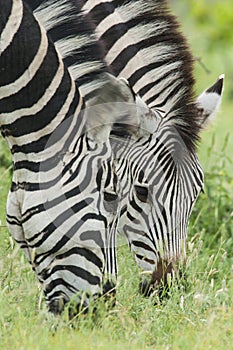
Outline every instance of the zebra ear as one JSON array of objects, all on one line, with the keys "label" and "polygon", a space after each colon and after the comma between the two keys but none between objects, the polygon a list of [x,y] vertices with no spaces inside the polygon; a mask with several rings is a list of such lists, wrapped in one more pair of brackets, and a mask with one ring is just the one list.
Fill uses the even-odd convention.
[{"label": "zebra ear", "polygon": [[130,134],[139,137],[146,135],[155,133],[157,129],[158,129],[162,119],[162,114],[166,112],[156,109],[152,109],[148,107],[148,106],[142,99],[139,95],[135,93],[133,89],[125,78],[120,78],[121,82],[125,82],[131,92],[134,99],[134,105],[131,106],[130,111],[132,115],[130,121],[132,122],[131,127],[127,126]]},{"label": "zebra ear", "polygon": [[218,79],[211,87],[207,89],[197,98],[196,103],[200,120],[200,125],[206,126],[205,125],[209,123],[208,122],[212,121],[216,113],[219,109],[221,103],[223,88],[224,75],[222,74]]},{"label": "zebra ear", "polygon": [[88,136],[97,142],[106,142],[108,139],[114,123],[122,122],[126,125],[133,125],[138,124],[137,115],[133,111],[135,108],[135,97],[128,83],[123,79],[118,79],[108,73],[104,76],[108,78],[103,83],[101,87],[96,90],[94,95],[87,102],[85,112]]},{"label": "zebra ear", "polygon": [[138,124],[138,135],[139,137],[150,134],[154,134],[158,129],[159,128],[163,118],[164,111],[157,109],[153,109],[149,108],[146,104],[141,98],[141,97],[137,95],[135,101],[136,105],[137,117],[139,121]]}]

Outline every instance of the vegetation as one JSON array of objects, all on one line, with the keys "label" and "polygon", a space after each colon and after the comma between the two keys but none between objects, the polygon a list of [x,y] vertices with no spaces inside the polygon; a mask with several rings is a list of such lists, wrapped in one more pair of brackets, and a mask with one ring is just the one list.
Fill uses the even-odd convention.
[{"label": "vegetation", "polygon": [[233,91],[229,81],[233,74],[233,68],[227,62],[233,59],[233,51],[228,32],[232,25],[231,1],[191,1],[172,1],[175,12],[184,19],[183,27],[192,45],[195,53],[212,73],[208,74],[198,62],[196,68],[197,88],[199,92],[213,82],[218,75],[225,71],[227,80],[222,110],[214,124],[202,134],[202,142],[199,147],[200,158],[205,172],[205,194],[201,195],[194,209],[190,223],[186,272],[186,281],[181,281],[172,287],[169,298],[161,302],[155,299],[142,297],[138,292],[139,274],[125,244],[119,245],[118,250],[119,266],[120,266],[116,306],[109,311],[101,299],[98,303],[96,314],[80,315],[78,320],[70,322],[65,312],[59,320],[47,313],[40,287],[24,256],[13,241],[6,228],[5,209],[7,194],[10,185],[11,169],[10,155],[3,139],[0,140],[0,293],[0,342],[2,350],[15,349],[83,349],[153,349],[233,349],[233,194],[232,157],[233,139],[232,135],[233,123],[231,113],[233,106],[231,99]]}]

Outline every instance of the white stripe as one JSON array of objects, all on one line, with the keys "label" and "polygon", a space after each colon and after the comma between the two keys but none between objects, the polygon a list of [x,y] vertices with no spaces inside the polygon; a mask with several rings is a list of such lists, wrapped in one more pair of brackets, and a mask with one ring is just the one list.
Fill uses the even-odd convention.
[{"label": "white stripe", "polygon": [[[62,138],[55,144],[51,147],[45,148],[42,152],[38,153],[34,153],[34,152],[26,154],[22,153],[15,153],[13,156],[14,163],[17,162],[26,160],[35,162],[42,162],[46,160],[56,154],[58,154],[64,151],[64,146],[66,141],[70,135],[74,128],[77,122],[77,118],[80,118],[80,112],[82,105],[82,99],[81,97],[79,103],[77,107],[71,124],[64,134]],[[27,178],[29,182],[35,182],[33,183],[39,182],[42,184],[51,181],[57,177],[60,171],[63,171],[59,167],[63,166],[61,162],[55,167],[46,172],[42,171],[38,174],[31,171],[27,169],[19,169],[14,172],[14,181],[19,182],[23,182]],[[75,144],[79,136],[78,133],[70,145],[69,149],[73,150],[73,144]],[[83,130],[83,127],[85,123],[85,118],[82,118],[79,130]],[[27,143],[31,141],[31,134],[27,140]],[[55,130],[57,126],[56,123],[54,126]],[[33,196],[33,202],[35,199]],[[39,180],[37,179],[39,175]],[[33,204],[36,205],[36,202]],[[46,136],[46,134],[42,136]]]},{"label": "white stripe", "polygon": [[[83,266],[87,271],[91,271],[93,275],[100,275],[100,270],[98,266],[81,255],[74,253],[62,259],[57,259],[52,262],[50,266],[50,268],[52,268],[57,265],[64,265],[62,266],[70,265],[74,265],[76,259],[77,260],[78,260],[77,266]],[[59,227],[59,230],[55,232],[60,232],[63,234],[60,236],[56,237],[56,239],[53,243],[53,246],[52,244],[48,246],[48,249],[46,246],[46,250],[52,249],[57,242],[63,237],[64,237],[64,232],[67,232],[72,225],[74,221],[74,217],[72,217],[72,222],[67,225],[67,228]],[[50,259],[46,259],[44,260],[39,264],[38,271],[41,271],[46,268],[49,260],[51,260],[51,256]],[[97,256],[101,256],[104,260],[103,254],[100,248],[95,252]],[[56,235],[52,235],[50,236],[54,236]],[[93,249],[92,252],[94,253]]]},{"label": "white stripe", "polygon": [[[127,22],[134,18],[137,13],[143,14],[145,12],[149,9],[148,5],[140,4],[137,11],[135,9],[135,5],[139,5],[136,3],[132,3],[117,8],[114,12],[106,17],[100,22],[96,28],[96,32],[98,36],[98,38],[102,36],[109,29],[115,25],[120,24],[125,24],[128,29]],[[134,32],[135,40],[135,44],[136,43],[143,39],[148,38],[152,34],[159,34],[167,29],[167,23],[163,21],[157,22],[153,21],[155,22],[146,24],[139,25],[138,23],[137,27],[131,28],[127,32]],[[141,25],[141,30],[139,29]],[[132,8],[133,5],[133,10]]]},{"label": "white stripe", "polygon": [[[172,57],[173,50],[173,46],[168,46],[160,43],[141,50],[135,55],[131,58],[120,73],[119,72],[119,76],[125,77],[127,80],[132,74],[132,72],[135,72],[135,66],[137,70],[138,69],[145,66],[147,64],[147,60],[149,61],[148,63],[152,63],[151,58],[151,52],[153,52],[153,57],[156,57],[156,61],[158,60],[162,60],[163,58],[167,58]],[[112,62],[106,62],[109,64]]]},{"label": "white stripe", "polygon": [[10,44],[12,41],[19,28],[22,21],[23,15],[23,5],[21,0],[15,0],[12,2],[12,6],[11,13],[5,26],[1,34],[0,39],[0,54],[2,54]]},{"label": "white stripe", "polygon": [[83,97],[84,97],[88,94],[91,93],[96,90],[100,89],[104,86],[106,81],[104,79],[102,80],[97,80],[90,82],[87,83],[80,86],[80,90]]},{"label": "white stripe", "polygon": [[[70,66],[68,69],[70,73],[74,80],[76,80],[80,78],[84,75],[88,74],[102,68],[103,66],[104,65],[100,62],[96,60],[97,61],[92,60],[94,61],[88,62],[78,63],[78,64]],[[91,83],[94,84],[94,81]]]},{"label": "white stripe", "polygon": [[[106,60],[109,64],[118,56],[120,52],[122,52],[124,48],[128,47],[131,45],[135,45],[141,41],[154,35],[155,35],[155,28],[156,30],[156,34],[161,34],[164,30],[164,26],[163,24],[156,26],[152,27],[149,23],[149,25],[139,25],[136,27],[130,29],[122,36],[117,40],[113,46],[108,52],[106,56]],[[167,45],[166,48],[168,49]]]},{"label": "white stripe", "polygon": [[[172,63],[161,66],[152,70],[149,70],[134,84],[133,88],[135,92],[138,92],[141,88],[141,87],[145,86],[151,82],[155,82],[162,77],[163,77],[163,75],[171,71],[171,70],[178,69],[182,62],[177,61]],[[156,91],[153,92],[155,93],[159,92],[158,91],[157,87],[156,86]],[[158,58],[158,62],[160,60],[159,56]],[[168,78],[170,80],[171,78],[172,77]]]},{"label": "white stripe", "polygon": [[[66,38],[65,40],[63,39],[55,43],[55,45],[60,54],[61,54],[62,58],[66,58],[67,56],[71,56],[73,51],[80,50],[80,52],[82,51],[82,47],[90,43],[91,39],[92,36],[82,36],[80,37],[74,37]],[[69,71],[74,80],[78,79],[82,76],[89,73],[93,72],[104,67],[104,64],[98,61],[94,60],[91,62],[82,62],[84,63],[79,62],[69,67],[68,68]]]},{"label": "white stripe", "polygon": [[[74,82],[72,80],[72,84],[71,89],[67,97],[66,101],[62,106],[62,107],[58,113],[50,123],[44,128],[26,135],[20,136],[17,140],[17,145],[21,146],[22,145],[26,144],[30,141],[28,140],[34,141],[54,131],[64,118],[65,115],[68,111],[73,100],[76,91]],[[38,111],[44,107],[49,101],[49,99],[48,98],[45,104],[41,106],[39,103],[39,106]],[[47,94],[46,98],[48,95],[51,99],[51,94]],[[32,118],[31,114],[28,118]],[[11,138],[9,135],[8,139],[10,140]],[[52,96],[55,92],[54,89]],[[16,111],[16,113],[19,112],[20,111]],[[37,104],[34,106],[37,107]],[[80,103],[79,106],[80,108]],[[15,139],[14,137],[13,140]]]},{"label": "white stripe", "polygon": [[70,12],[68,18],[67,13],[68,12],[72,11],[73,8],[69,1],[65,0],[51,0],[43,3],[34,11],[34,14],[39,21],[43,24],[47,31],[48,31],[54,27],[63,23],[67,21],[71,21],[73,16],[72,17]]},{"label": "white stripe", "polygon": [[[17,153],[13,155],[14,162],[17,162],[25,160],[31,161],[35,162],[35,158],[37,162],[42,162],[65,149],[64,146],[66,141],[74,128],[77,122],[77,118],[79,118],[80,109],[81,109],[82,100],[80,97],[80,101],[73,116],[69,117],[74,119],[70,125],[68,130],[65,130],[65,132],[61,139],[59,139],[57,143],[53,144],[50,148],[50,140],[48,141],[48,145],[45,149],[38,153],[33,152],[25,154],[23,153]],[[56,169],[54,175],[54,169],[50,170],[52,171],[46,173],[42,172],[40,174],[40,183],[46,182],[51,180],[56,177],[58,173],[58,169]],[[58,126],[54,123],[49,125],[49,127],[53,127],[54,137],[56,136],[56,130]],[[48,128],[43,130],[43,136],[47,135],[52,132]],[[26,139],[26,143],[30,143],[32,134],[30,134]],[[80,127],[80,131],[82,130],[85,123],[85,119],[83,119]],[[17,181],[22,181],[24,175],[20,173],[21,179],[17,178]],[[79,135],[78,134],[73,141],[74,145]],[[36,182],[37,178],[34,179],[29,181]],[[69,148],[72,149],[72,143]],[[17,139],[17,144],[19,143]],[[39,175],[35,175],[36,177],[38,176]],[[59,128],[61,127],[59,124]],[[53,136],[52,134],[51,140]],[[27,171],[29,170],[24,170]]]},{"label": "white stripe", "polygon": [[[136,16],[134,15],[139,13],[142,14],[147,11],[151,9],[151,10],[154,9],[154,4],[152,0],[149,4],[144,0],[139,0],[137,1],[132,1],[127,4],[117,8],[117,11],[121,10],[119,11],[123,19],[124,16],[124,19],[128,20]],[[111,2],[113,7],[117,6],[113,3],[113,1],[105,0],[88,0],[85,4],[82,9],[86,12],[90,12],[93,8],[101,3],[107,3]],[[133,16],[130,14],[133,13]]]},{"label": "white stripe", "polygon": [[[38,50],[33,60],[26,71],[15,81],[7,85],[3,86],[0,87],[0,95],[1,99],[16,93],[26,86],[32,79],[35,75],[40,67],[47,53],[48,45],[47,35],[46,32],[43,27],[40,27],[41,31],[41,42]],[[18,113],[17,110],[16,113]]]},{"label": "white stripe", "polygon": [[73,36],[67,37],[57,41],[55,44],[56,47],[60,53],[63,58],[67,58],[66,57],[71,55],[71,54],[79,49],[82,49],[82,47],[88,45],[90,42],[92,36],[84,35],[80,35],[82,36]]},{"label": "white stripe", "polygon": [[[100,1],[98,0],[90,0],[86,2],[82,9],[83,10],[87,12],[88,12],[95,7],[95,6],[100,4]],[[109,0],[101,0],[101,3],[109,2]]]},{"label": "white stripe", "polygon": [[180,84],[181,80],[178,72],[174,74],[174,78],[167,79],[167,80],[162,82],[161,85],[156,85],[156,90],[154,85],[143,97],[144,102],[155,95],[157,91],[159,92],[161,88],[161,87],[166,86],[169,84],[169,80],[174,80],[173,84],[170,87],[166,88],[164,92],[160,94],[158,98],[147,105],[151,108],[157,107],[155,106],[162,103],[164,105],[161,108],[167,113],[169,112],[171,107],[177,102],[185,91],[185,88],[180,88],[179,93],[169,97],[168,101],[164,104],[163,103],[165,102],[163,102],[172,91]]}]

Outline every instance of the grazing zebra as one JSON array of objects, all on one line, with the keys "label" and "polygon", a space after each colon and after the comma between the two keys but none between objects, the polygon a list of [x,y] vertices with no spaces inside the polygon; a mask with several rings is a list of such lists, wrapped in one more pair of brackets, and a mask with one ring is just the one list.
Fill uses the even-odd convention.
[{"label": "grazing zebra", "polygon": [[[109,70],[101,58],[101,52],[89,56],[89,50],[100,47],[91,33],[91,24],[81,16],[77,1],[48,1],[46,6],[41,5],[41,1],[25,1],[31,6],[39,3],[40,9],[34,7],[35,15],[47,30],[47,35],[22,2],[15,0],[6,4],[0,0],[1,16],[1,66],[6,73],[1,78],[0,122],[2,134],[6,137],[12,152],[14,164],[14,178],[8,201],[8,224],[13,236],[24,250],[43,286],[50,310],[55,313],[60,311],[73,294],[83,290],[97,296],[112,288],[112,283],[104,283],[106,274],[110,281],[116,276],[115,235],[119,213],[122,217],[121,224],[139,264],[143,269],[153,272],[152,283],[163,279],[161,261],[169,262],[167,272],[171,270],[171,262],[181,257],[181,241],[185,240],[190,203],[195,199],[202,185],[202,175],[194,153],[184,151],[187,147],[177,132],[178,123],[158,109],[150,110],[134,92],[122,81],[117,82],[107,74]],[[179,200],[178,191],[167,196],[168,200],[161,205],[158,190],[153,198],[155,185],[162,188],[171,175],[177,173],[175,186],[188,171],[195,186],[192,193],[186,182],[179,195],[188,193],[189,197],[180,198],[186,203],[185,211],[178,214],[181,220],[173,221],[173,213],[166,212],[169,199]],[[117,124],[112,132],[113,159],[108,139],[111,123],[126,111],[124,103],[103,107],[90,108],[91,113],[80,113],[83,103],[77,87],[81,90],[89,107],[97,103],[113,101],[128,101],[127,109],[130,119],[126,119],[123,129]],[[199,121],[210,112],[205,109],[207,95],[215,96],[214,91],[208,91],[199,98],[199,108],[190,108],[191,115],[199,115]],[[55,5],[52,20],[53,25],[46,16],[49,5]],[[176,229],[167,235],[165,218],[170,220],[168,226]],[[172,167],[176,170],[166,169],[168,159],[173,160]],[[15,31],[8,37],[7,27]],[[182,231],[175,228],[182,223]],[[177,202],[173,205],[176,215]],[[87,296],[82,303],[88,304]],[[19,57],[19,62],[14,61],[14,57]],[[76,23],[83,23],[78,29]],[[67,28],[67,20],[72,33]],[[156,231],[159,222],[160,231]],[[10,75],[10,83],[6,79]],[[30,110],[35,106],[39,109]],[[84,63],[89,58],[88,64]]]},{"label": "grazing zebra", "polygon": [[[116,121],[119,114],[126,111],[116,110],[114,104],[91,113],[84,110],[84,101],[80,94],[76,80],[68,70],[67,65],[44,28],[32,13],[28,6],[21,0],[0,0],[0,129],[8,144],[11,151],[14,167],[13,179],[7,202],[7,223],[13,237],[23,250],[43,287],[50,312],[59,313],[74,294],[83,293],[77,296],[75,303],[84,305],[88,304],[90,293],[94,297],[107,292],[112,288],[112,281],[117,271],[115,251],[115,232],[117,224],[117,209],[112,205],[112,198],[117,199],[118,180],[115,174],[109,136],[112,122]],[[104,66],[97,58],[93,65],[97,65],[96,72],[92,69],[92,77],[94,82],[102,79],[99,90],[95,90],[96,96],[92,96],[89,106],[96,102],[127,101],[132,96],[131,91],[127,85],[106,73]],[[89,35],[88,21],[83,21],[81,29]],[[84,63],[85,55],[76,62]],[[104,120],[106,124],[104,128],[98,127]],[[100,69],[104,73],[100,79]]]},{"label": "grazing zebra", "polygon": [[[133,89],[141,98],[141,127],[148,131],[148,135],[144,132],[138,140],[121,141],[116,129],[111,132],[114,139],[112,143],[115,154],[116,170],[126,202],[122,209],[119,230],[124,232],[138,264],[144,272],[150,272],[151,282],[142,285],[142,290],[147,294],[162,282],[167,284],[167,274],[172,272],[175,263],[185,259],[185,246],[189,217],[196,199],[203,186],[203,174],[196,155],[196,143],[203,125],[207,120],[211,119],[220,104],[224,77],[220,76],[216,83],[200,95],[194,104],[193,59],[185,39],[181,33],[176,19],[169,11],[167,1],[155,0],[84,0],[82,9],[93,22],[97,39],[105,48],[104,58],[116,77],[125,77]],[[147,105],[154,110],[153,117],[147,117],[146,109]]]}]

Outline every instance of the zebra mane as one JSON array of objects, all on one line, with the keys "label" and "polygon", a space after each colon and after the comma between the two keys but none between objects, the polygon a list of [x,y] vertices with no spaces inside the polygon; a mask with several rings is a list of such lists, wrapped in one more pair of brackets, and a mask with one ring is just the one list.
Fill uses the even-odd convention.
[{"label": "zebra mane", "polygon": [[200,129],[198,118],[194,102],[194,95],[193,58],[176,18],[170,11],[167,0],[139,0],[99,1],[86,0],[83,8],[92,18],[96,27],[96,31],[99,42],[105,42],[105,60],[112,69],[116,76],[121,76],[127,79],[135,92],[139,94],[149,107],[163,109],[167,118],[177,128],[189,150],[194,150]]},{"label": "zebra mane", "polygon": [[80,0],[25,0],[33,11],[35,15],[45,28],[48,35],[55,45],[71,75],[75,81],[81,92],[85,97],[89,92],[93,93],[96,89],[101,88],[105,81],[108,81],[108,73],[110,70],[107,66],[104,60],[104,53],[103,46],[96,39],[94,32],[94,28],[91,20],[84,16],[81,10],[81,5]]},{"label": "zebra mane", "polygon": [[[89,135],[95,135],[95,139],[101,143],[101,136],[105,140],[107,138],[113,123],[118,121],[121,117],[120,113],[123,113],[119,107],[113,103],[122,102],[124,107],[131,97],[131,89],[110,74],[111,70],[107,65],[104,59],[104,53],[103,46],[97,39],[95,35],[95,28],[90,18],[84,14],[81,8],[83,4],[81,0],[25,0],[38,20],[46,30],[48,36],[54,44],[61,57],[64,64],[81,93],[86,105],[91,110],[85,112],[86,122],[86,126],[89,131]],[[129,116],[129,123],[134,123],[134,119]],[[100,136],[96,136],[98,132]]]}]

